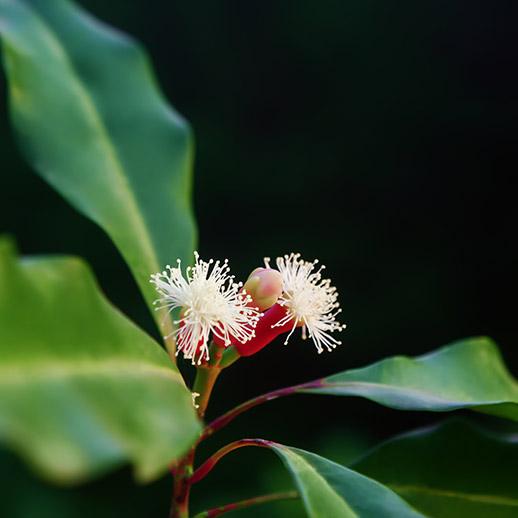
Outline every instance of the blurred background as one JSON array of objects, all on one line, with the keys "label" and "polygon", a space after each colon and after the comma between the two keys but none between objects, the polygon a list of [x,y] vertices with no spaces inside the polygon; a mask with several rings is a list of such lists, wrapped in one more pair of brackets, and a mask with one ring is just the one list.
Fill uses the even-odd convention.
[{"label": "blurred background", "polygon": [[[518,167],[518,43],[516,33],[518,4],[511,2],[425,0],[388,3],[381,0],[186,1],[80,0],[80,4],[109,23],[137,37],[148,50],[166,96],[193,125],[196,137],[195,200],[202,257],[229,258],[234,272],[244,279],[266,257],[299,250],[306,259],[320,258],[340,292],[344,323],[343,346],[331,354],[317,355],[313,344],[296,339],[285,347],[280,340],[252,358],[241,361],[223,375],[209,412],[209,418],[258,393],[366,364],[397,353],[417,355],[465,336],[486,334],[497,340],[513,373],[518,376],[516,304],[518,254],[516,250],[517,190],[511,183]],[[108,297],[150,332],[156,334],[136,287],[118,253],[100,229],[73,210],[23,163],[15,145],[6,110],[5,78],[0,76],[0,232],[14,235],[23,254],[62,253],[84,256],[92,265]],[[378,441],[404,430],[439,421],[441,415],[396,412],[362,400],[300,396],[267,404],[243,416],[202,448],[200,458],[229,440],[255,435],[312,451],[344,464]],[[127,469],[78,489],[56,489],[38,482],[10,453],[0,453],[1,488],[0,516],[18,517],[91,517],[81,504],[87,500],[97,506],[96,517],[166,516],[171,483],[167,477],[147,487],[135,486]],[[291,485],[277,458],[264,450],[246,449],[227,457],[193,493],[194,511]],[[298,503],[281,503],[231,516],[303,516]]]}]

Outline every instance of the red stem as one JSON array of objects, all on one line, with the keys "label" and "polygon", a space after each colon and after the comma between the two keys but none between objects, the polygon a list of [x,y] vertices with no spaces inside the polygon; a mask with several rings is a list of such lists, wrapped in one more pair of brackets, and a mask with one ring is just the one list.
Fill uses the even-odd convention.
[{"label": "red stem", "polygon": [[187,455],[182,460],[177,467],[172,470],[174,479],[173,488],[173,493],[170,511],[170,518],[188,518],[189,514],[190,477],[195,454],[195,447],[193,447]]},{"label": "red stem", "polygon": [[[189,514],[189,500],[191,485],[191,477],[196,448],[197,444],[195,444],[187,455],[171,470],[174,478],[173,491],[170,514],[170,518],[188,518]],[[200,397],[197,410],[200,419],[203,419],[213,389],[216,381],[221,371],[218,365],[221,358],[221,353],[213,355],[213,364],[203,365],[198,368],[194,386],[194,392],[198,392]]]},{"label": "red stem", "polygon": [[220,460],[227,454],[237,449],[248,446],[253,446],[267,448],[271,448],[272,442],[270,441],[259,439],[242,439],[231,443],[223,447],[206,460],[192,475],[189,480],[189,484],[194,484],[205,478]]},{"label": "red stem", "polygon": [[212,421],[205,429],[199,440],[199,443],[228,424],[241,414],[261,404],[278,398],[288,396],[296,393],[302,389],[315,388],[319,387],[323,384],[323,380],[317,380],[293,386],[275,390],[247,401],[230,410],[221,416]]},{"label": "red stem", "polygon": [[295,491],[285,491],[287,492],[282,492],[264,495],[251,498],[229,504],[208,510],[198,514],[195,518],[215,518],[225,513],[232,511],[251,507],[252,506],[280,500],[295,499],[299,497],[298,493]]}]

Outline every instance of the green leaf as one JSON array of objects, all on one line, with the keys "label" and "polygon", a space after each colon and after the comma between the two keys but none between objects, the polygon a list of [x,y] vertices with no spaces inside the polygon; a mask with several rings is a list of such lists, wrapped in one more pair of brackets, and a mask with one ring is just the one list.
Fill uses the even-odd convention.
[{"label": "green leaf", "polygon": [[376,481],[324,458],[306,451],[274,443],[268,442],[269,447],[277,453],[291,474],[298,489],[308,515],[312,518],[326,518],[333,517],[348,518],[352,517],[369,518],[417,518],[422,516],[391,490]]},{"label": "green leaf", "polygon": [[101,294],[90,271],[81,260],[73,258],[28,258],[17,261],[9,243],[2,239],[0,249],[0,439],[16,451],[44,476],[63,483],[76,482],[93,476],[128,461],[133,464],[138,480],[147,481],[165,472],[170,462],[184,453],[196,438],[200,428],[189,392],[163,349],[112,306]]},{"label": "green leaf", "polygon": [[453,420],[447,423],[401,436],[381,444],[352,467],[357,470],[387,485],[425,514],[439,518],[457,518],[461,517],[478,518],[509,518],[518,516],[518,487],[516,480],[518,465],[518,436],[491,433],[461,420]]},{"label": "green leaf", "polygon": [[121,251],[149,304],[157,297],[148,276],[178,258],[190,263],[195,239],[195,227],[191,206],[191,186],[193,145],[190,128],[169,106],[158,89],[146,56],[138,45],[126,36],[100,23],[68,0],[0,0],[0,35],[3,40],[4,63],[8,79],[10,110],[26,157],[40,175],[58,191],[76,208],[103,228]]},{"label": "green leaf", "polygon": [[395,357],[380,361],[368,367],[347,371],[325,378],[311,387],[302,389],[301,392],[344,396],[361,396],[389,407],[404,410],[447,411],[468,408],[496,415],[518,421],[518,384],[505,367],[497,347],[490,339],[482,337],[463,340],[426,355],[415,358]]}]

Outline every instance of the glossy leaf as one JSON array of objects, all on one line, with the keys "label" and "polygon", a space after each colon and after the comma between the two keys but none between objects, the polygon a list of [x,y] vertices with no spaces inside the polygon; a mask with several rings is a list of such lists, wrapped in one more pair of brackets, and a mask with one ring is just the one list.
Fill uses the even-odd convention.
[{"label": "glossy leaf", "polygon": [[405,410],[444,411],[469,408],[518,421],[518,383],[507,370],[496,345],[488,338],[481,337],[463,340],[418,358],[396,357],[386,359],[364,368],[351,370],[328,377],[301,390],[302,392],[343,396],[361,396],[389,407]]},{"label": "glossy leaf", "polygon": [[461,517],[478,518],[509,518],[518,516],[518,486],[516,479],[518,464],[518,437],[514,435],[490,433],[459,419],[442,425],[403,435],[380,445],[355,464],[353,468],[387,485],[415,507],[427,515],[439,518],[457,518]]},{"label": "glossy leaf", "polygon": [[32,258],[17,260],[8,241],[1,240],[0,249],[0,438],[45,476],[64,483],[85,479],[128,461],[133,463],[138,479],[149,480],[163,473],[171,461],[185,452],[196,437],[200,427],[193,408],[191,395],[163,349],[112,306],[101,294],[90,271],[81,260],[73,258]]},{"label": "glossy leaf", "polygon": [[342,517],[379,518],[415,518],[423,516],[411,507],[391,490],[374,480],[317,455],[295,448],[285,446],[275,443],[270,443],[270,447],[277,453],[291,474],[300,494],[309,517],[316,518]]},{"label": "glossy leaf", "polygon": [[191,175],[193,147],[190,129],[185,121],[171,109],[158,89],[146,56],[130,38],[100,23],[68,0],[0,0],[0,33],[8,82],[11,114],[26,157],[40,175],[65,197],[74,207],[100,225],[110,236],[126,260],[149,304],[157,297],[148,276],[179,258],[190,263],[195,239],[195,229],[191,207]]}]

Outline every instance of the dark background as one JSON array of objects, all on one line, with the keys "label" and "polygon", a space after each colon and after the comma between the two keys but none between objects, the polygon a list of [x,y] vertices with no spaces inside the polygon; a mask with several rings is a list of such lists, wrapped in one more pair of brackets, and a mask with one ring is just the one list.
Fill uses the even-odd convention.
[{"label": "dark background", "polygon": [[[244,278],[263,258],[299,250],[306,259],[320,258],[340,292],[344,319],[348,325],[340,350],[319,356],[311,343],[295,339],[286,347],[280,341],[224,373],[210,413],[211,417],[243,400],[267,390],[365,364],[393,354],[420,354],[461,337],[484,334],[496,338],[513,373],[518,374],[516,315],[517,265],[516,239],[517,191],[511,184],[518,166],[518,4],[510,1],[407,1],[357,0],[207,1],[81,0],[81,4],[106,21],[137,37],[148,48],[164,93],[193,126],[196,134],[195,197],[202,257],[229,258],[234,271]],[[6,111],[5,80],[0,75],[0,194],[0,232],[14,235],[23,254],[62,253],[84,256],[93,266],[109,298],[153,333],[150,319],[126,267],[104,233],[72,209],[24,164],[15,146]],[[266,405],[237,420],[225,433],[207,443],[205,454],[227,441],[245,436],[260,436],[320,453],[339,462],[346,462],[365,447],[395,433],[440,419],[441,415],[398,413],[364,401],[300,396]],[[37,484],[11,455],[4,454],[2,464],[9,475],[3,486],[0,512],[13,517],[92,516],[79,502],[95,503],[97,517],[165,516],[170,490],[167,478],[147,488],[134,487],[126,470],[77,491],[56,490]],[[230,455],[194,493],[196,510],[276,488],[291,486],[276,458],[262,450]],[[279,504],[240,514],[244,516],[300,516],[299,504]]]}]

